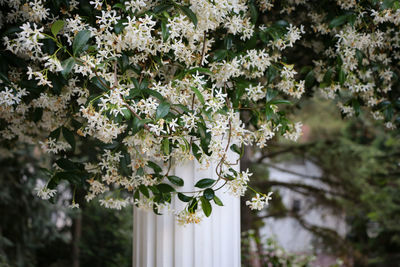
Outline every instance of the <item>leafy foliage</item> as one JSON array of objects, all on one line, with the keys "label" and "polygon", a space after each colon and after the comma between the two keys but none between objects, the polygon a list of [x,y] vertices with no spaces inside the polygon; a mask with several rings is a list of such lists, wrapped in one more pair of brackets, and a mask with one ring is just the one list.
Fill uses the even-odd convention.
[{"label": "leafy foliage", "polygon": [[[160,1],[121,2],[117,1],[40,1],[2,2],[2,14],[10,14],[1,25],[2,41],[0,53],[0,106],[0,146],[10,150],[24,144],[39,144],[44,151],[55,154],[55,162],[63,171],[49,169],[47,187],[42,188],[40,195],[47,199],[54,195],[59,184],[66,181],[75,187],[87,191],[86,200],[98,199],[104,207],[120,209],[132,203],[140,207],[152,206],[155,213],[162,205],[169,205],[185,181],[170,177],[170,170],[188,160],[197,160],[201,168],[207,169],[211,162],[218,162],[213,184],[200,184],[199,189],[186,194],[191,198],[182,214],[197,212],[197,203],[205,202],[207,216],[211,189],[217,192],[222,181],[237,197],[244,194],[250,173],[231,171],[230,167],[239,161],[228,162],[229,147],[241,157],[244,145],[254,144],[263,149],[274,136],[282,136],[295,142],[301,134],[302,124],[290,121],[291,114],[296,113],[300,97],[321,94],[336,104],[344,117],[371,114],[387,128],[394,129],[399,125],[399,44],[399,1],[288,1]],[[84,147],[92,144],[90,152]]]}]

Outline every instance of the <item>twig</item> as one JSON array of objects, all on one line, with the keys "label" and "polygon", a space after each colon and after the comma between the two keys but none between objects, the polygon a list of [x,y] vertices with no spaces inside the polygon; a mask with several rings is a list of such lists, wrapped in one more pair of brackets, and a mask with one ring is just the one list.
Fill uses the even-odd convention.
[{"label": "twig", "polygon": [[201,57],[200,66],[203,65],[204,55],[205,57],[206,42],[206,31],[204,31],[204,35],[203,44]]},{"label": "twig", "polygon": [[[134,110],[123,98],[123,103],[124,101],[125,105],[130,111],[134,116],[141,120],[143,119],[134,111]],[[144,122],[143,126],[146,130],[150,131],[150,130],[149,126],[145,123]]]},{"label": "twig", "polygon": [[115,61],[114,64],[114,84],[113,88],[117,87],[118,82],[117,73],[117,61]]}]

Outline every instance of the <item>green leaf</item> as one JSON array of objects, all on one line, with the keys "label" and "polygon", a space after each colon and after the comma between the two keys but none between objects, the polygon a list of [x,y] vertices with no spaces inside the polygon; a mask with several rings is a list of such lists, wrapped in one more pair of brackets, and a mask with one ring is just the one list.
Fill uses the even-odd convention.
[{"label": "green leaf", "polygon": [[209,187],[214,184],[215,180],[213,180],[215,179],[206,178],[199,180],[195,185],[195,187],[201,188],[205,188]]},{"label": "green leaf", "polygon": [[279,20],[274,23],[274,27],[277,27],[285,29],[291,25],[286,21],[284,20]]},{"label": "green leaf", "polygon": [[384,116],[386,121],[391,121],[393,117],[394,113],[393,107],[394,106],[390,105],[386,107],[383,111]]},{"label": "green leaf", "polygon": [[161,102],[156,111],[156,119],[160,119],[165,117],[169,112],[170,108],[170,104],[167,102]]},{"label": "green leaf", "polygon": [[188,209],[188,211],[192,213],[196,211],[198,207],[198,201],[195,197],[189,204]]},{"label": "green leaf", "polygon": [[267,105],[266,108],[265,113],[267,121],[268,120],[270,120],[275,114],[272,108],[271,107]]},{"label": "green leaf", "polygon": [[60,127],[56,129],[49,134],[49,138],[52,138],[58,140],[59,137],[61,132],[61,127]]},{"label": "green leaf", "polygon": [[183,186],[184,184],[184,180],[181,178],[177,176],[173,176],[173,175],[171,176],[167,176],[167,179],[172,183],[178,186]]},{"label": "green leaf", "polygon": [[131,168],[129,166],[131,163],[131,158],[129,153],[124,153],[122,157],[120,159],[119,170],[122,175],[126,176],[130,176],[132,173]]},{"label": "green leaf", "polygon": [[202,94],[196,87],[192,86],[190,87],[191,89],[195,94],[199,100],[204,106],[205,103],[204,98]]},{"label": "green leaf", "polygon": [[306,88],[310,88],[314,85],[315,79],[314,73],[315,72],[312,71],[308,72],[308,73],[305,78],[305,86]]},{"label": "green leaf", "polygon": [[216,204],[220,206],[224,206],[222,201],[215,195],[213,199],[215,203]]},{"label": "green leaf", "polygon": [[358,100],[359,99],[354,99],[356,98],[352,99],[352,106],[355,112],[356,117],[358,117],[360,113],[361,109],[360,111],[360,104]]},{"label": "green leaf", "polygon": [[363,52],[358,49],[356,49],[356,55],[355,55],[359,65],[362,65],[362,61],[365,56],[364,56]]},{"label": "green leaf", "polygon": [[58,159],[55,163],[61,168],[65,170],[76,170],[77,168],[75,164],[71,161],[65,158],[62,158]]},{"label": "green leaf", "polygon": [[250,13],[251,20],[253,24],[256,24],[259,14],[258,13],[258,8],[255,6],[254,1],[250,1],[249,5]]},{"label": "green leaf", "polygon": [[209,217],[212,211],[212,207],[210,203],[206,198],[202,196],[201,198],[200,196],[200,199],[202,206],[203,211],[207,218],[208,217]]},{"label": "green leaf", "polygon": [[161,145],[162,145],[162,150],[164,154],[165,155],[169,155],[170,153],[170,147],[168,138],[164,138]]},{"label": "green leaf", "polygon": [[80,52],[82,52],[86,45],[89,39],[91,34],[89,30],[83,30],[77,33],[79,34],[76,35],[72,45],[73,51],[73,55],[75,56],[79,55]]},{"label": "green leaf", "polygon": [[350,21],[351,23],[352,17],[356,16],[352,13],[348,13],[337,17],[332,20],[331,21],[329,24],[329,28],[334,28],[344,24],[345,23]]},{"label": "green leaf", "polygon": [[76,63],[73,57],[70,57],[62,62],[61,65],[63,69],[61,72],[61,73],[65,79],[68,75],[72,70],[72,69]]},{"label": "green leaf", "polygon": [[384,0],[381,5],[381,8],[384,9],[391,9],[393,6],[397,1],[395,0]]},{"label": "green leaf", "polygon": [[268,102],[270,101],[278,95],[278,91],[274,90],[270,88],[267,89],[266,97],[266,101]]},{"label": "green leaf", "polygon": [[244,50],[246,50],[255,49],[257,45],[258,41],[257,35],[255,34],[253,34],[251,38],[246,41],[243,45],[245,45],[241,48]]},{"label": "green leaf", "polygon": [[[136,190],[133,196],[134,200],[139,200],[140,198],[140,194],[139,190]],[[138,206],[138,204],[135,205]]]},{"label": "green leaf", "polygon": [[154,195],[160,194],[159,188],[158,190],[155,186],[148,186],[148,187],[152,192]]},{"label": "green leaf", "polygon": [[203,195],[207,200],[212,200],[214,198],[215,194],[213,189],[209,188],[208,188],[204,190]]},{"label": "green leaf", "polygon": [[160,184],[159,184],[156,186],[159,191],[163,193],[166,193],[175,192],[175,189],[171,186],[167,184],[163,183],[162,183]]},{"label": "green leaf", "polygon": [[62,127],[62,132],[63,136],[65,139],[70,145],[72,149],[73,152],[75,149],[75,140],[73,132],[68,129],[64,127]]},{"label": "green leaf", "polygon": [[235,152],[240,155],[242,154],[242,150],[238,145],[234,144],[233,143],[230,147],[230,149],[234,152]]},{"label": "green leaf", "polygon": [[263,31],[260,31],[259,34],[260,40],[265,43],[268,43],[269,42],[269,38],[268,37],[267,32]]},{"label": "green leaf", "polygon": [[59,172],[55,174],[53,178],[57,178],[55,179],[59,181],[61,180],[65,180],[71,183],[71,184],[80,185],[82,184],[83,177],[80,176],[73,172],[68,171],[66,172]]},{"label": "green leaf", "polygon": [[219,49],[214,52],[213,59],[215,61],[220,61],[226,58],[227,54],[228,51],[224,49]]},{"label": "green leaf", "polygon": [[148,160],[147,165],[155,171],[155,173],[160,173],[162,170],[162,168],[157,164],[151,161],[149,161]]},{"label": "green leaf", "polygon": [[118,8],[124,11],[126,11],[125,7],[126,6],[120,3],[116,3],[118,4],[113,5],[113,8]]},{"label": "green leaf", "polygon": [[193,142],[192,145],[192,152],[194,156],[195,156],[197,160],[200,160],[201,156],[201,152],[199,147]]},{"label": "green leaf", "polygon": [[120,20],[115,24],[114,25],[114,31],[116,34],[120,34],[124,29],[127,25],[125,23],[129,21],[126,19],[122,19]]},{"label": "green leaf", "polygon": [[323,78],[323,83],[327,84],[329,86],[331,84],[332,78],[332,73],[333,73],[332,69],[328,69]]},{"label": "green leaf", "polygon": [[183,12],[192,22],[195,25],[193,26],[197,26],[197,21],[198,21],[196,16],[190,8],[184,6],[178,5],[178,6]]},{"label": "green leaf", "polygon": [[10,35],[21,32],[23,30],[18,26],[11,26],[7,28],[3,34],[6,35]]},{"label": "green leaf", "polygon": [[166,21],[163,20],[161,23],[162,37],[163,41],[165,42],[168,38],[170,34],[169,29],[168,29]]},{"label": "green leaf", "polygon": [[33,113],[33,117],[32,118],[33,122],[38,122],[42,117],[43,113],[43,109],[41,108],[36,108]]},{"label": "green leaf", "polygon": [[346,15],[342,15],[342,16],[337,17],[332,20],[329,24],[329,28],[333,28],[339,26],[343,24],[347,21],[347,17]]},{"label": "green leaf", "polygon": [[144,93],[150,94],[149,95],[153,96],[161,101],[164,101],[164,97],[158,92],[154,90],[150,89],[142,89],[140,90]]},{"label": "green leaf", "polygon": [[9,83],[10,82],[7,76],[8,75],[3,74],[5,73],[0,72],[0,79],[7,83]]},{"label": "green leaf", "polygon": [[161,4],[159,5],[155,7],[154,6],[153,12],[157,14],[158,13],[162,13],[160,12],[166,11],[172,7],[172,5],[170,4]]},{"label": "green leaf", "polygon": [[338,76],[340,85],[343,85],[345,81],[346,75],[346,74],[343,68],[340,68],[339,74]]},{"label": "green leaf", "polygon": [[211,155],[211,154],[209,150],[209,146],[211,142],[211,133],[209,132],[207,132],[207,128],[205,124],[206,123],[199,123],[198,126],[198,132],[200,136],[200,144],[203,151],[206,155]]},{"label": "green leaf", "polygon": [[273,66],[268,67],[267,71],[268,83],[272,83],[277,76],[278,76],[278,72],[275,66],[271,65]]},{"label": "green leaf", "polygon": [[140,192],[145,196],[148,198],[150,197],[149,191],[148,190],[146,186],[142,185],[140,185],[139,188]]},{"label": "green leaf", "polygon": [[127,120],[129,120],[131,117],[132,116],[131,111],[127,108],[123,108],[122,110],[121,108],[124,118]]},{"label": "green leaf", "polygon": [[183,202],[188,202],[192,200],[194,198],[192,197],[187,196],[182,193],[178,193],[178,198]]},{"label": "green leaf", "polygon": [[141,120],[135,116],[133,119],[132,128],[132,135],[134,135],[142,129],[143,129],[145,124],[151,121],[151,119],[147,119]]},{"label": "green leaf", "polygon": [[103,91],[109,91],[109,87],[110,87],[109,83],[102,77],[99,77],[95,76],[90,80],[92,84],[96,85],[95,86]]},{"label": "green leaf", "polygon": [[209,69],[200,67],[194,67],[196,68],[192,68],[186,71],[187,74],[198,73],[196,72],[208,74],[213,74]]},{"label": "green leaf", "polygon": [[270,101],[269,104],[277,105],[278,104],[286,104],[291,105],[292,103],[288,100],[281,99],[277,99],[277,100]]},{"label": "green leaf", "polygon": [[122,56],[118,58],[118,67],[121,69],[122,73],[126,73],[125,72],[130,66],[129,58],[126,54],[122,54]]},{"label": "green leaf", "polygon": [[233,44],[233,36],[234,35],[230,34],[226,36],[224,40],[224,45],[225,49],[230,50],[232,48]]},{"label": "green leaf", "polygon": [[58,20],[54,22],[51,27],[51,31],[54,36],[56,36],[60,31],[63,27],[65,23],[65,22],[61,20]]}]

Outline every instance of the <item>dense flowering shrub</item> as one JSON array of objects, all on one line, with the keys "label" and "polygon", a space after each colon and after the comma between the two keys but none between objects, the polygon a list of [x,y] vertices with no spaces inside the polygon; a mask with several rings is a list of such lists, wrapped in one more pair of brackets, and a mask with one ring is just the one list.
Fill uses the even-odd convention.
[{"label": "dense flowering shrub", "polygon": [[[0,132],[3,155],[9,155],[18,143],[39,144],[43,151],[56,155],[54,169],[46,171],[50,179],[46,186],[38,189],[38,196],[47,199],[53,197],[58,183],[65,180],[78,187],[86,187],[88,201],[97,198],[104,207],[120,209],[130,203],[159,212],[160,207],[168,204],[176,194],[188,207],[177,216],[181,222],[199,222],[199,206],[207,217],[211,214],[212,204],[223,205],[216,194],[225,185],[234,196],[244,195],[251,174],[247,171],[237,172],[231,166],[238,163],[227,160],[227,151],[232,150],[242,155],[243,146],[255,144],[262,149],[277,134],[296,142],[301,133],[302,123],[288,120],[284,106],[300,98],[306,90],[319,92],[337,102],[344,115],[359,114],[361,106],[367,106],[376,119],[384,120],[388,128],[394,128],[399,102],[391,92],[397,83],[399,51],[399,1],[282,1],[202,0],[180,1],[140,0],[123,1],[77,0],[36,1],[1,0],[0,26],[2,32],[0,110]],[[195,159],[203,170],[209,168],[211,162],[217,162],[217,180],[205,177],[196,183],[198,190],[188,193],[178,193],[185,180],[169,173],[173,167]],[[256,192],[255,198],[247,204],[252,208],[261,210],[271,196]],[[313,59],[300,60],[292,48],[300,41],[302,53]],[[306,55],[309,47],[313,52]]]}]

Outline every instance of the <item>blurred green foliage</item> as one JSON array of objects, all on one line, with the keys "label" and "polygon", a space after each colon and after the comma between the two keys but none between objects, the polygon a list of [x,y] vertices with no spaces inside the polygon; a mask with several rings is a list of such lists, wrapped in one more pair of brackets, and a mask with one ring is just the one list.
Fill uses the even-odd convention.
[{"label": "blurred green foliage", "polygon": [[[320,248],[347,259],[346,263],[350,266],[400,266],[400,140],[398,131],[388,131],[377,125],[373,119],[362,114],[359,117],[343,121],[338,113],[332,106],[327,105],[325,101],[316,99],[303,101],[303,114],[299,119],[305,124],[303,141],[297,144],[291,143],[284,140],[275,140],[262,154],[262,158],[269,158],[269,162],[252,162],[252,170],[256,176],[252,181],[252,186],[263,191],[270,190],[279,191],[279,188],[285,188],[302,194],[313,203],[310,207],[318,207],[330,211],[340,216],[344,213],[349,229],[344,239],[334,231],[330,229],[309,224],[303,219],[303,215],[284,205],[278,192],[274,193],[274,198],[269,206],[267,215],[260,213],[243,211],[252,219],[242,219],[243,229],[255,229],[257,234],[257,229],[263,226],[262,218],[269,217],[281,218],[286,216],[294,218],[305,228],[314,234]],[[319,177],[303,176],[303,182],[296,182],[280,183],[268,176],[267,168],[273,166],[280,162],[290,162],[292,161],[308,161],[317,165],[323,173]],[[307,183],[311,179],[316,179],[330,190],[323,191],[319,186]]]},{"label": "blurred green foliage", "polygon": [[14,159],[0,159],[0,266],[20,267],[41,266],[72,266],[72,249],[74,241],[76,218],[81,217],[80,237],[78,262],[83,266],[107,267],[118,266],[131,266],[132,236],[132,210],[128,208],[121,211],[109,210],[101,207],[96,203],[87,205],[83,202],[80,210],[73,210],[66,208],[71,200],[71,187],[66,183],[58,199],[53,200],[54,204],[42,200],[35,195],[34,189],[41,174],[38,165],[42,160],[28,156],[34,154],[22,149]]}]

